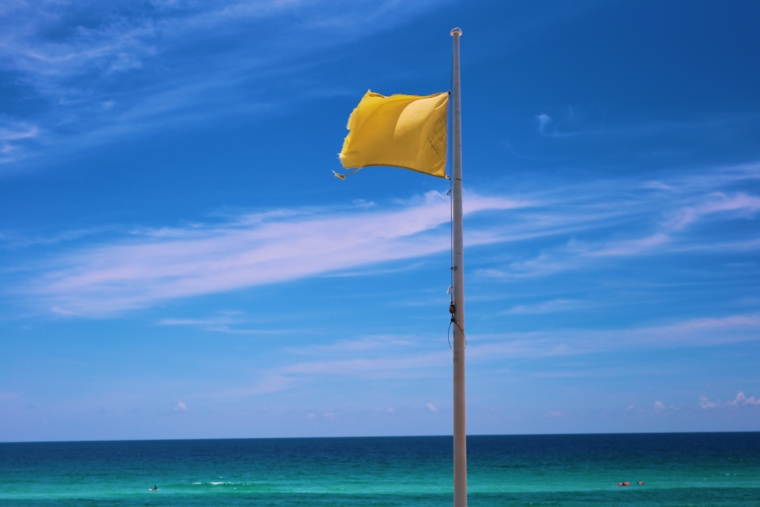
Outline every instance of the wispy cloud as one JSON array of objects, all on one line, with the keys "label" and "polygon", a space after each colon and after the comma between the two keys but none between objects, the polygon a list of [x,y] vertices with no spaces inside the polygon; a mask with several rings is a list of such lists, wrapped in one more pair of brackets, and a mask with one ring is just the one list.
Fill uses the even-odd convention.
[{"label": "wispy cloud", "polygon": [[[373,380],[436,378],[449,372],[450,351],[442,346],[430,351],[428,337],[415,336],[413,341],[409,336],[386,335],[382,336],[366,336],[348,340],[339,340],[334,343],[301,347],[286,347],[279,355],[278,365],[257,371],[258,379],[248,386],[206,393],[210,398],[234,398],[254,396],[297,389],[330,378],[351,378],[361,381]],[[287,358],[283,365],[282,358]]]},{"label": "wispy cloud", "polygon": [[[63,259],[35,284],[34,294],[49,301],[55,312],[63,314],[98,315],[147,306],[163,300],[227,291],[263,284],[274,283],[380,263],[420,257],[444,251],[449,247],[449,198],[443,194],[432,192],[394,209],[374,210],[359,209],[349,214],[331,211],[267,213],[260,215],[247,215],[223,226],[151,231],[128,243],[93,248]],[[525,207],[529,204],[504,198],[480,196],[471,194],[464,212],[502,211]],[[469,244],[486,244],[502,240],[494,231],[484,230],[471,235]]]},{"label": "wispy cloud", "polygon": [[704,202],[695,206],[686,207],[676,216],[672,225],[673,229],[678,230],[682,229],[692,223],[710,214],[723,213],[730,213],[738,217],[745,218],[753,218],[760,210],[760,197],[747,195],[746,193],[740,192],[731,196],[721,193],[717,193],[712,195]]},{"label": "wispy cloud", "polygon": [[[494,335],[470,335],[468,343],[468,363],[474,365],[501,364],[505,361],[534,360],[564,356],[578,356],[614,351],[654,351],[666,348],[680,348],[707,347],[739,342],[760,340],[760,315],[735,315],[721,318],[685,320],[662,326],[637,327],[614,329],[573,329]],[[379,336],[340,341],[327,345],[312,346],[301,349],[289,349],[291,362],[260,372],[261,380],[248,387],[215,394],[224,397],[243,397],[287,390],[330,377],[354,378],[358,380],[439,378],[450,375],[451,352],[437,341],[434,349],[430,349],[430,341],[417,336],[414,342],[405,336]],[[589,371],[575,371],[572,375],[562,374],[553,376],[582,376],[586,377],[619,375],[621,371],[613,372],[593,366]],[[733,404],[758,404],[757,399],[744,397],[741,392]],[[651,375],[650,369],[641,368],[628,371],[629,375]],[[301,360],[304,354],[310,356],[308,361]],[[662,408],[672,408],[662,403]]]},{"label": "wispy cloud", "polygon": [[283,391],[295,385],[298,385],[298,379],[294,377],[287,377],[282,372],[276,371],[268,372],[257,382],[250,386],[230,389],[225,390],[211,394],[211,397],[222,398],[239,398],[273,393]]},{"label": "wispy cloud", "polygon": [[[745,228],[727,228],[720,234],[712,233],[708,241],[698,228],[708,224],[756,220],[760,210],[760,197],[747,192],[734,190],[743,182],[747,187],[760,178],[760,165],[756,163],[697,172],[667,181],[627,182],[640,188],[635,193],[625,189],[626,183],[606,186],[602,184],[570,190],[563,200],[550,202],[555,209],[554,217],[547,219],[556,222],[563,215],[590,230],[609,228],[607,234],[582,235],[583,230],[579,230],[563,243],[544,248],[532,257],[512,261],[506,265],[483,268],[477,272],[484,277],[508,280],[548,276],[567,271],[598,267],[607,260],[611,262],[619,258],[648,256],[700,251],[746,251],[758,248],[760,239]],[[582,218],[584,212],[596,217],[596,224],[589,218]],[[557,237],[567,236],[569,230]]]},{"label": "wispy cloud", "polygon": [[[24,294],[65,315],[108,315],[131,309],[148,307],[162,301],[221,292],[315,276],[362,276],[378,271],[411,269],[419,260],[405,266],[380,266],[387,262],[420,259],[449,249],[449,198],[441,193],[433,192],[391,205],[339,207],[314,209],[282,209],[227,217],[219,223],[132,230],[128,237],[87,247],[39,266],[40,275],[25,284]],[[506,281],[549,276],[571,270],[600,270],[629,258],[659,255],[747,252],[760,248],[760,237],[754,237],[747,224],[757,218],[760,198],[745,190],[737,193],[732,188],[760,177],[760,164],[722,168],[659,182],[654,186],[639,181],[597,182],[573,187],[526,192],[519,198],[469,193],[464,201],[467,220],[466,242],[469,247],[507,243],[547,246],[519,249],[520,257],[503,263],[501,253],[475,272],[478,276]],[[563,300],[549,300],[534,306],[522,304],[505,311],[509,314],[547,313],[567,310],[580,303]],[[223,332],[248,332],[228,321],[196,323]],[[703,225],[717,221],[737,224],[706,237],[699,230]],[[163,321],[162,325],[192,325],[178,321]],[[629,188],[624,199],[620,199],[621,187]]]},{"label": "wispy cloud", "polygon": [[538,122],[538,126],[540,134],[546,134],[546,127],[553,121],[551,117],[546,114],[541,113],[536,118]]},{"label": "wispy cloud", "polygon": [[[31,99],[41,106],[15,117],[0,117],[0,162],[14,162],[43,150],[48,154],[138,133],[145,134],[168,123],[176,126],[246,114],[277,111],[288,104],[318,93],[310,80],[303,77],[302,70],[318,68],[317,61],[335,56],[324,50],[390,27],[435,6],[434,2],[377,2],[250,0],[214,0],[207,2],[130,2],[122,0],[73,2],[8,0],[0,9],[0,70],[13,75],[18,94]],[[301,72],[299,79],[287,80],[296,71]],[[282,85],[272,88],[270,84],[275,77]]]},{"label": "wispy cloud", "polygon": [[511,315],[522,315],[543,314],[567,311],[573,310],[585,307],[588,303],[581,301],[557,299],[557,300],[546,301],[530,305],[517,305],[501,313]]},{"label": "wispy cloud", "polygon": [[449,363],[450,357],[448,351],[427,353],[408,353],[398,357],[389,356],[383,357],[367,357],[336,360],[315,361],[296,363],[278,370],[285,375],[325,375],[350,376],[366,378],[412,378],[429,376],[431,371],[440,371],[441,367]]},{"label": "wispy cloud", "polygon": [[310,345],[302,347],[292,347],[288,349],[289,352],[301,355],[328,355],[332,357],[348,354],[354,354],[358,352],[373,351],[383,351],[400,347],[407,347],[413,345],[415,337],[411,336],[402,336],[392,335],[382,336],[366,336],[359,339],[347,340],[341,340],[332,344],[326,345],[322,344],[318,345]]},{"label": "wispy cloud", "polygon": [[[211,332],[230,334],[251,335],[268,335],[287,334],[295,331],[280,328],[276,329],[267,329],[263,327],[251,327],[251,322],[239,312],[224,312],[216,316],[207,318],[169,318],[161,319],[157,324],[161,326],[172,326],[195,327]],[[301,329],[299,332],[304,333]]]},{"label": "wispy cloud", "polygon": [[12,118],[4,114],[0,114],[0,164],[12,162],[21,159],[25,156],[25,150],[29,143],[38,137],[41,133],[38,127],[26,121]]},{"label": "wispy cloud", "polygon": [[614,119],[577,106],[570,106],[550,113],[544,112],[536,115],[539,134],[545,137],[559,139],[572,139],[579,142],[603,139],[608,143],[635,142],[644,139],[658,139],[669,138],[672,142],[677,138],[693,139],[717,136],[727,131],[745,130],[751,132],[756,130],[760,121],[760,117],[756,112],[704,115],[700,117],[683,120],[668,118],[653,119],[629,118]]},{"label": "wispy cloud", "polygon": [[60,244],[107,232],[106,228],[94,228],[88,229],[71,230],[49,235],[30,235],[17,233],[9,231],[4,232],[0,232],[0,247],[11,249],[19,249],[34,246],[47,246]]},{"label": "wispy cloud", "polygon": [[[612,329],[562,329],[524,333],[508,333],[496,335],[470,335],[468,353],[469,360],[486,362],[503,359],[519,359],[582,355],[614,351],[692,347],[709,347],[734,343],[760,340],[760,315],[751,314],[684,320],[667,325]],[[600,371],[598,375],[606,375],[606,371]]]}]

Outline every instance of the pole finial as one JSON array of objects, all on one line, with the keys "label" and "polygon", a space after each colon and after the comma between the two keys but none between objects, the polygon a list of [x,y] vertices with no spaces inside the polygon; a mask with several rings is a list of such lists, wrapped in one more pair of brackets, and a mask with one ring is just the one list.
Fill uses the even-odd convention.
[{"label": "pole finial", "polygon": [[450,33],[452,37],[453,36],[460,36],[462,35],[462,31],[460,28],[456,27],[457,28],[452,29]]}]

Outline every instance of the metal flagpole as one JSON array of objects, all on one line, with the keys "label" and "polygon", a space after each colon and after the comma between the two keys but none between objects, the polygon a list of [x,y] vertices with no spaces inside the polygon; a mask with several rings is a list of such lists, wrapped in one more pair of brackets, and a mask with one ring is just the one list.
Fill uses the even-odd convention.
[{"label": "metal flagpole", "polygon": [[462,34],[461,28],[454,28],[451,32],[453,39],[453,69],[452,87],[453,109],[453,218],[453,247],[454,293],[452,313],[454,332],[453,363],[454,429],[454,507],[467,507],[467,501],[466,415],[465,390],[465,344],[464,287],[462,185],[461,124],[460,65],[459,39]]}]

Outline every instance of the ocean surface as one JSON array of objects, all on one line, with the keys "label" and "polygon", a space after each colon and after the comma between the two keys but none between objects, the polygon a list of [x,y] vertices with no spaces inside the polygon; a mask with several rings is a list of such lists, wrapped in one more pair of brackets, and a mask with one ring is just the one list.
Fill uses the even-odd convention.
[{"label": "ocean surface", "polygon": [[[5,506],[338,506],[452,506],[452,437],[382,437],[378,438],[334,438],[23,443],[0,443],[0,505]],[[469,506],[760,506],[760,433],[692,433],[686,434],[562,435],[518,436],[472,436],[468,438]],[[632,483],[626,488],[616,484],[625,481]]]}]

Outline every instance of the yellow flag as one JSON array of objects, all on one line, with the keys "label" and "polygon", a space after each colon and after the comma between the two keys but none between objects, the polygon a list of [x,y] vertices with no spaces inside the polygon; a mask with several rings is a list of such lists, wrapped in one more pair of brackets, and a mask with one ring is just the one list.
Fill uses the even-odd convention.
[{"label": "yellow flag", "polygon": [[[388,97],[368,91],[351,114],[348,124],[349,133],[344,142],[340,157],[344,168],[357,170],[369,166],[394,166],[444,178],[447,153],[447,109],[449,96],[447,92],[427,96],[393,95]],[[337,177],[345,177],[337,173]]]}]

